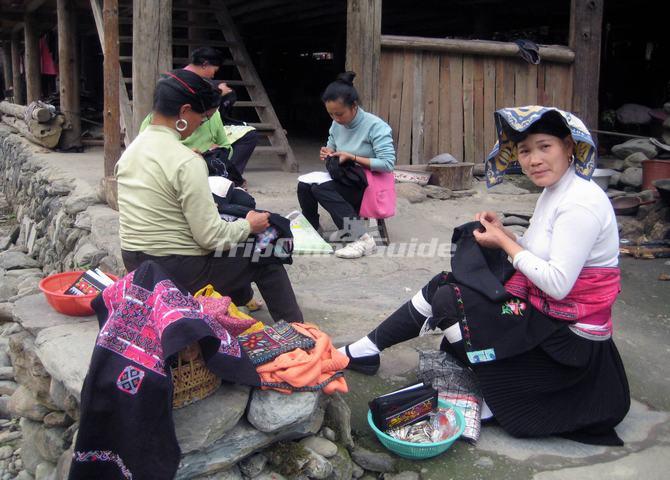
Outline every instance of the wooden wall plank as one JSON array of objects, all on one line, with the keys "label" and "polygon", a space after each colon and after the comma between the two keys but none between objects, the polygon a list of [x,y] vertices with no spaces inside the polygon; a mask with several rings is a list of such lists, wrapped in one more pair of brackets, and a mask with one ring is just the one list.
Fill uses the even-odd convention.
[{"label": "wooden wall plank", "polygon": [[464,146],[464,162],[473,162],[475,156],[474,117],[474,100],[473,96],[474,90],[474,79],[475,59],[471,56],[464,56],[463,61],[463,114],[464,120],[463,124]]},{"label": "wooden wall plank", "polygon": [[510,60],[506,59],[503,66],[504,73],[503,96],[502,108],[507,108],[516,106],[514,95],[515,95],[515,60]]},{"label": "wooden wall plank", "polygon": [[397,164],[410,164],[411,156],[412,122],[412,115],[414,99],[414,70],[416,67],[416,62],[417,52],[405,51],[403,54],[403,62],[404,64],[401,100],[400,123],[398,138],[397,155]]},{"label": "wooden wall plank", "polygon": [[465,161],[464,156],[464,120],[463,97],[463,55],[451,55],[449,59],[449,137],[450,153],[460,161]]},{"label": "wooden wall plank", "polygon": [[392,77],[391,86],[391,93],[389,101],[389,118],[393,133],[394,144],[397,150],[399,139],[399,132],[401,120],[401,107],[403,87],[404,55],[402,51],[396,51],[394,54],[391,73]]},{"label": "wooden wall plank", "polygon": [[495,142],[496,138],[494,119],[494,112],[496,108],[497,85],[496,84],[496,64],[494,59],[489,57],[484,59],[484,90],[485,94],[484,101],[484,140],[483,149],[485,157],[492,148]]},{"label": "wooden wall plank", "polygon": [[526,99],[529,104],[536,105],[539,103],[538,100],[537,71],[537,66],[528,64],[526,67],[527,74],[526,93]]},{"label": "wooden wall plank", "polygon": [[474,125],[474,159],[470,161],[478,163],[483,161],[484,153],[484,118],[485,114],[484,107],[485,96],[484,87],[484,68],[483,59],[479,58],[475,60],[474,67],[473,89]]},{"label": "wooden wall plank", "polygon": [[392,91],[391,84],[393,79],[392,72],[392,68],[395,53],[393,51],[389,51],[382,54],[380,58],[380,77],[377,87],[377,93],[376,95],[378,107],[377,111],[373,112],[388,123],[390,124],[389,119],[389,115],[390,99],[393,93]]},{"label": "wooden wall plank", "polygon": [[415,62],[413,75],[414,79],[413,85],[414,89],[414,99],[412,113],[412,123],[411,160],[412,165],[422,163],[423,159],[423,144],[424,124],[423,67],[422,68],[424,55],[422,52],[418,52],[414,60]]},{"label": "wooden wall plank", "polygon": [[423,73],[424,113],[423,154],[422,163],[426,163],[433,157],[439,153],[438,147],[439,125],[439,92],[440,54],[433,52],[426,52],[424,56],[422,68],[423,68]]},{"label": "wooden wall plank", "polygon": [[538,88],[537,99],[539,105],[547,105],[547,99],[546,101],[547,96],[545,86],[545,82],[546,66],[544,63],[540,63],[537,67],[537,76]]},{"label": "wooden wall plank", "polygon": [[439,104],[438,119],[438,150],[440,153],[451,152],[450,137],[450,112],[449,105],[451,92],[450,91],[450,67],[449,56],[443,54],[440,59],[439,78],[439,85],[438,100]]},{"label": "wooden wall plank", "polygon": [[515,76],[514,81],[514,106],[524,106],[529,104],[527,96],[527,69],[525,64],[520,60],[514,62],[514,72]]}]

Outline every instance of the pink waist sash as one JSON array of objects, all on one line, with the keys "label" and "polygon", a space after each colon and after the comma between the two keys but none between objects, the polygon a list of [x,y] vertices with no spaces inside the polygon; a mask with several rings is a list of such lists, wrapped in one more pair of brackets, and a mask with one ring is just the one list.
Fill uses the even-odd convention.
[{"label": "pink waist sash", "polygon": [[585,267],[580,274],[570,292],[565,298],[558,300],[549,296],[532,283],[525,275],[518,271],[509,279],[505,286],[506,290],[514,296],[528,300],[535,308],[548,316],[573,323],[574,328],[582,332],[600,337],[609,337],[612,332],[611,310],[620,290],[620,270],[616,267]]}]

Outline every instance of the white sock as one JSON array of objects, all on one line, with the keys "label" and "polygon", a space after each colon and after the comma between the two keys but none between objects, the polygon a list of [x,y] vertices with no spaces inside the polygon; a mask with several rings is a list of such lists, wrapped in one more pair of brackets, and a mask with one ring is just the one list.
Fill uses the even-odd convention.
[{"label": "white sock", "polygon": [[481,411],[481,420],[488,420],[493,418],[494,416],[493,412],[490,409],[487,404],[485,400],[483,398],[482,402]]},{"label": "white sock", "polygon": [[[366,335],[357,341],[349,345],[349,351],[350,355],[354,358],[379,354],[380,350]],[[338,349],[341,353],[346,354],[345,346]]]},{"label": "white sock", "polygon": [[364,241],[369,241],[371,238],[369,234],[367,232],[360,237],[359,236],[359,240]]}]

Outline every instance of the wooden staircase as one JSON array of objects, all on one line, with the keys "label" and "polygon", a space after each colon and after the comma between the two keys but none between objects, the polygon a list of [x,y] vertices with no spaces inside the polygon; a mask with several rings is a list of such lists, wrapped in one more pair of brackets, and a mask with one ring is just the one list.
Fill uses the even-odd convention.
[{"label": "wooden staircase", "polygon": [[[294,172],[298,170],[298,165],[284,131],[241,37],[223,0],[173,0],[172,23],[172,34],[173,68],[180,68],[189,63],[192,50],[201,46],[211,46],[219,49],[228,57],[220,70],[226,83],[236,90],[239,99],[234,106],[240,118],[256,128],[260,138],[259,144],[253,154],[274,154],[280,159],[284,170]],[[132,30],[133,6],[131,1],[121,0],[119,4],[119,34],[120,59],[124,90],[120,95],[122,104],[132,97]],[[95,12],[100,0],[90,0],[95,16],[102,16],[101,11]]]}]

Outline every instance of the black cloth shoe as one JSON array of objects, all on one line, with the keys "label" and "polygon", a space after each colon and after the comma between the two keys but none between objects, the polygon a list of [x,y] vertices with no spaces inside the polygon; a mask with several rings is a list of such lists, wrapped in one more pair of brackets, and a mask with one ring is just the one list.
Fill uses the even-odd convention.
[{"label": "black cloth shoe", "polygon": [[380,366],[380,355],[378,354],[359,357],[353,358],[349,351],[349,347],[347,344],[345,351],[350,361],[346,368],[367,375],[375,375]]}]

